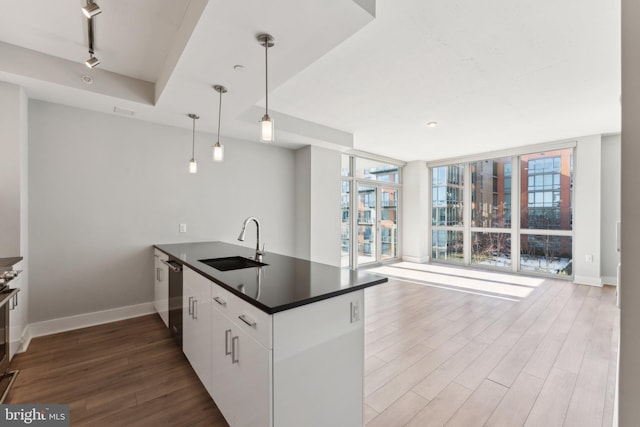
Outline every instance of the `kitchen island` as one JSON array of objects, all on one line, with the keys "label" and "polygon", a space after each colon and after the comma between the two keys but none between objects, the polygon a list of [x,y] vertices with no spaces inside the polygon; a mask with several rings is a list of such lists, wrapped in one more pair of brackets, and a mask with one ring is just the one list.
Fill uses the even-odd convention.
[{"label": "kitchen island", "polygon": [[157,255],[167,256],[183,265],[183,350],[194,370],[231,426],[363,426],[364,312],[364,288],[388,281],[385,277],[360,271],[344,269],[268,252],[262,260],[263,265],[221,271],[202,261],[241,257],[240,261],[254,258],[255,252],[248,248],[221,242],[155,245]]}]

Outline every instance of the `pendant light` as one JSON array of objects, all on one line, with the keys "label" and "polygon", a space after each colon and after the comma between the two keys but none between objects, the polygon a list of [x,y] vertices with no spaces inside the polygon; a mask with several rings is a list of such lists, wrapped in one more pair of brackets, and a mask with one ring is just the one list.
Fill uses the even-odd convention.
[{"label": "pendant light", "polygon": [[217,162],[222,162],[224,159],[224,146],[220,142],[220,136],[221,114],[221,108],[222,94],[227,92],[227,88],[223,86],[219,85],[212,86],[215,91],[219,93],[219,111],[218,120],[217,141],[213,147],[213,160]]},{"label": "pendant light", "polygon": [[268,48],[275,46],[274,38],[268,34],[261,34],[257,36],[257,38],[261,45],[265,47],[265,94],[266,92],[265,101],[265,113],[260,122],[260,142],[268,143],[274,141],[274,124],[268,113]]},{"label": "pendant light", "polygon": [[199,116],[195,114],[192,113],[187,115],[193,120],[192,141],[192,157],[189,163],[189,173],[193,174],[197,173],[197,163],[195,159],[195,120],[199,119]]}]

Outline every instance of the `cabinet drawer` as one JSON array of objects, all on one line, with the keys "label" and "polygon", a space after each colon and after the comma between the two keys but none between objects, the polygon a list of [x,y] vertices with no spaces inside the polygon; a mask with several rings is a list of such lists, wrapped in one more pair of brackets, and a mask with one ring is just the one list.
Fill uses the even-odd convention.
[{"label": "cabinet drawer", "polygon": [[212,285],[213,306],[217,309],[258,342],[268,349],[272,349],[272,316],[255,307],[249,303],[234,295],[230,292],[217,285]]}]

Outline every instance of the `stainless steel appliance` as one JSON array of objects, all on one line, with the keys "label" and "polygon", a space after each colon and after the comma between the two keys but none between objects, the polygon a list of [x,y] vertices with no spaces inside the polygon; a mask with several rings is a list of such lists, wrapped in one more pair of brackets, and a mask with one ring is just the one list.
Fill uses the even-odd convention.
[{"label": "stainless steel appliance", "polygon": [[169,327],[176,339],[177,344],[181,347],[182,345],[182,303],[183,289],[182,268],[182,264],[176,257],[170,257],[169,261],[162,261],[169,266]]},{"label": "stainless steel appliance", "polygon": [[18,370],[12,371],[9,370],[10,360],[10,351],[9,347],[10,339],[10,319],[9,312],[17,306],[19,288],[11,289],[8,284],[22,272],[11,267],[23,259],[20,257],[12,257],[10,258],[0,258],[0,404],[3,403],[18,373]]}]

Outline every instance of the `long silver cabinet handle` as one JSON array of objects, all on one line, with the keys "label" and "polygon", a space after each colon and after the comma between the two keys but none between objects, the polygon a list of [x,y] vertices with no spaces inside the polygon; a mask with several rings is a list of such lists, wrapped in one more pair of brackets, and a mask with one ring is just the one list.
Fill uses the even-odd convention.
[{"label": "long silver cabinet handle", "polygon": [[246,324],[254,328],[256,328],[257,325],[256,322],[249,318],[248,316],[244,315],[240,315],[238,318],[241,320]]},{"label": "long silver cabinet handle", "polygon": [[231,350],[229,348],[229,339],[231,336],[232,329],[229,329],[225,331],[225,355],[229,355],[231,354]]},{"label": "long silver cabinet handle", "polygon": [[239,338],[240,337],[236,336],[232,338],[232,363],[235,364],[239,362],[239,345],[238,347],[239,342]]},{"label": "long silver cabinet handle", "polygon": [[175,272],[180,272],[182,269],[182,265],[172,260],[165,260],[161,259],[161,262],[165,264],[170,269]]},{"label": "long silver cabinet handle", "polygon": [[188,314],[191,315],[192,315],[193,311],[192,307],[193,297],[189,297],[189,298],[188,302],[189,300]]},{"label": "long silver cabinet handle", "polygon": [[225,300],[224,300],[219,297],[214,297],[214,302],[215,300],[218,304],[226,307],[227,304]]},{"label": "long silver cabinet handle", "polygon": [[196,320],[198,319],[197,314],[197,302],[198,300],[194,298],[193,303],[193,314],[192,316],[194,320]]}]

